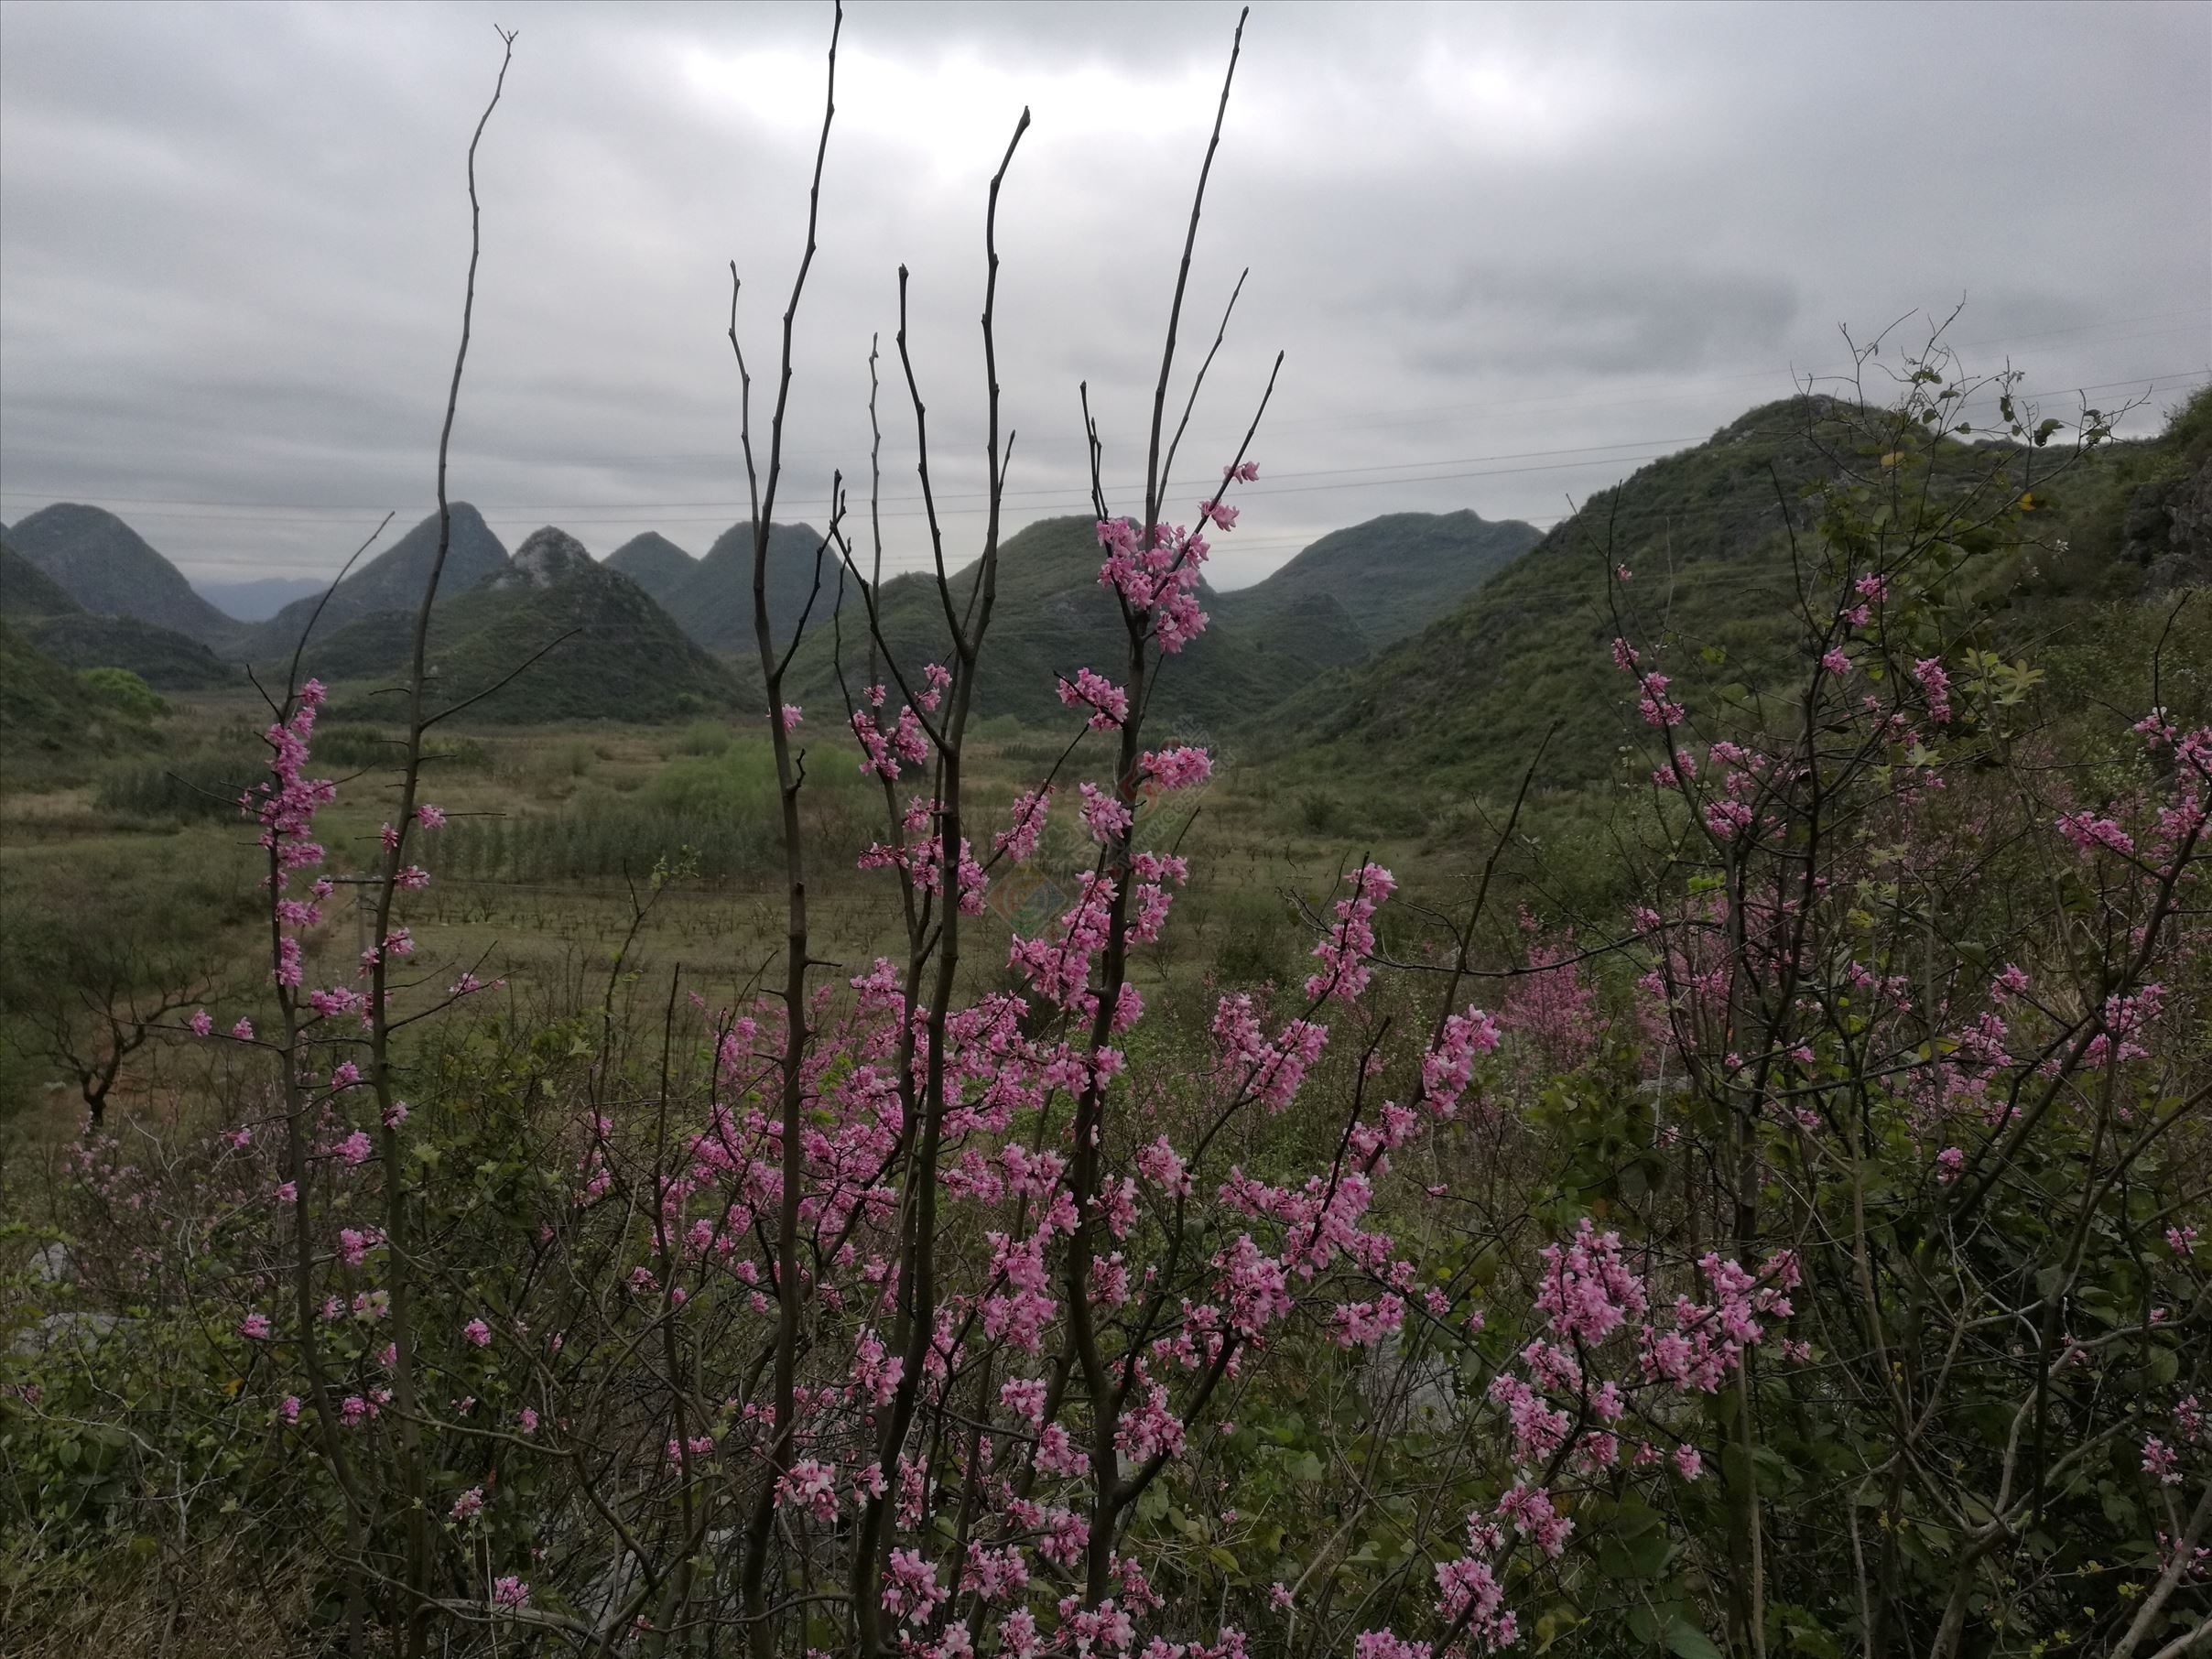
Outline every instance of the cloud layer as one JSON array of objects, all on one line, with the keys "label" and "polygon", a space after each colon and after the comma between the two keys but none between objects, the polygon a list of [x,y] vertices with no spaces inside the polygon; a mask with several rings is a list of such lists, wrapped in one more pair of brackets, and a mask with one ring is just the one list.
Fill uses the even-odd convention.
[{"label": "cloud layer", "polygon": [[[1201,233],[1183,343],[1194,364],[1241,270],[1252,273],[1186,448],[1190,497],[1235,444],[1277,347],[1289,354],[1258,450],[1268,476],[1220,559],[1224,580],[1252,580],[1323,530],[1392,509],[1462,507],[1548,522],[1577,498],[1843,360],[1838,334],[1968,302],[1954,331],[1976,367],[2020,364],[2055,404],[2147,396],[2150,420],[2212,363],[2212,7],[1396,7],[1369,4],[1254,11]],[[739,320],[762,399],[803,233],[806,177],[821,114],[826,6],[60,6],[13,3],[0,60],[0,520],[62,497],[113,505],[194,575],[228,580],[331,569],[387,507],[405,524],[426,510],[468,242],[461,160],[498,61],[494,21],[521,29],[514,69],[482,151],[485,250],[453,479],[509,541],[557,521],[600,552],[648,527],[697,550],[745,509],[727,321],[731,260],[744,276]],[[984,188],[1024,105],[1034,113],[1002,209],[1000,339],[1015,520],[1079,509],[1085,493],[1077,385],[1089,381],[1119,505],[1133,483],[1188,202],[1237,14],[1231,5],[854,5],[847,16],[817,260],[800,315],[784,516],[822,520],[834,468],[866,493],[870,340],[880,336],[886,555],[895,567],[926,558],[908,404],[893,345],[899,265],[912,268],[909,339],[928,415],[950,557],[971,554],[980,531]]]}]

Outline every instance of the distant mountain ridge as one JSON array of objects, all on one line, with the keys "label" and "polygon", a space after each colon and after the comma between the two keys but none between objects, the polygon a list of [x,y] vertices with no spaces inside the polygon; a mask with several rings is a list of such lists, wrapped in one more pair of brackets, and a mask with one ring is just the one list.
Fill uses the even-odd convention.
[{"label": "distant mountain ridge", "polygon": [[300,577],[274,577],[231,580],[194,579],[192,586],[216,608],[245,623],[267,622],[285,605],[296,600],[320,593],[329,584],[324,580]]},{"label": "distant mountain ridge", "polygon": [[657,532],[646,532],[631,538],[606,558],[605,565],[633,580],[665,608],[673,608],[683,584],[698,571],[699,560],[695,556]]},{"label": "distant mountain ridge", "polygon": [[[743,700],[746,679],[692,641],[634,580],[592,559],[580,540],[548,526],[533,533],[494,570],[433,609],[428,665],[439,707],[472,699],[471,720],[516,723],[591,719],[647,721],[686,718],[729,710]],[[411,649],[413,613],[389,608],[362,615],[310,641],[304,658],[307,669],[332,681],[393,680],[404,674]],[[364,702],[345,711],[372,716],[386,711],[380,703]]]},{"label": "distant mountain ridge", "polygon": [[63,668],[118,667],[128,669],[158,689],[201,689],[236,682],[240,675],[199,639],[136,616],[93,613],[5,540],[0,540],[0,613],[20,630],[28,645]]},{"label": "distant mountain ridge", "polygon": [[6,540],[22,558],[44,572],[90,613],[134,618],[180,633],[216,649],[236,646],[248,631],[198,593],[179,570],[118,516],[100,507],[60,502],[27,515],[10,529]]},{"label": "distant mountain ridge", "polygon": [[[348,575],[323,602],[320,591],[287,604],[253,631],[249,640],[255,656],[271,658],[290,653],[321,605],[317,632],[327,633],[381,611],[403,611],[410,614],[417,608],[437,551],[439,534],[439,515],[433,512],[385,550]],[[469,591],[507,564],[507,551],[473,505],[460,501],[450,504],[450,537],[439,585],[439,604]]]},{"label": "distant mountain ridge", "polygon": [[[750,658],[756,653],[753,602],[754,525],[742,521],[721,533],[705,556],[675,583],[664,602],[692,639],[711,651]],[[769,525],[765,596],[772,634],[779,644],[786,642],[802,614],[808,614],[810,625],[825,623],[840,604],[839,561],[835,549],[824,549],[822,535],[808,524]],[[820,586],[815,592],[819,557]]]},{"label": "distant mountain ridge", "polygon": [[1250,631],[1270,625],[1311,628],[1325,622],[1328,612],[1313,608],[1324,597],[1340,605],[1366,649],[1385,648],[1457,607],[1481,584],[1537,544],[1543,533],[1523,521],[1487,521],[1469,508],[1448,513],[1404,513],[1382,515],[1323,536],[1257,584],[1213,595],[1207,608],[1223,623]]},{"label": "distant mountain ridge", "polygon": [[[755,678],[751,524],[732,525],[699,558],[656,532],[636,536],[600,564],[565,531],[541,528],[510,557],[474,506],[456,502],[432,636],[433,665],[446,685],[479,691],[550,638],[573,634],[528,677],[537,698],[502,690],[481,710],[485,718],[666,718],[685,709],[725,706]],[[1259,584],[1204,598],[1214,624],[1167,667],[1155,708],[1217,729],[1245,721],[1317,674],[1353,667],[1512,561],[1536,532],[1461,513],[1389,515],[1322,537]],[[998,612],[977,711],[1057,721],[1057,677],[1084,667],[1113,672],[1125,645],[1116,607],[1098,585],[1095,526],[1082,516],[1034,523],[1003,545]],[[329,680],[390,678],[402,671],[439,526],[430,515],[329,592],[298,597],[260,625],[222,619],[222,649],[274,665],[286,659],[321,608],[305,665]],[[842,630],[831,626],[840,601],[837,566],[812,526],[771,525],[766,590],[770,628],[783,641],[806,613],[810,636],[795,665],[795,681],[817,699],[835,692],[832,634],[841,631],[848,679],[865,674],[868,636],[848,582]],[[73,666],[109,661],[179,689],[232,678],[218,658],[145,623],[82,615],[67,625],[39,619],[53,652]],[[65,548],[54,559],[102,594],[102,548],[171,593],[190,584],[125,523],[95,509],[47,511],[24,522]],[[911,573],[884,585],[884,624],[909,669],[945,653],[943,613],[927,578]],[[669,683],[657,687],[638,658],[658,652]],[[27,560],[22,568],[68,599],[68,588]],[[591,681],[547,690],[546,674]],[[953,579],[972,581],[972,562]]]},{"label": "distant mountain ridge", "polygon": [[[1119,681],[1127,641],[1114,599],[1096,580],[1101,558],[1094,519],[1076,515],[1036,521],[1002,543],[993,614],[984,648],[974,712],[982,717],[1009,713],[1032,722],[1059,724],[1068,717],[1057,694],[1057,678],[1087,667]],[[1274,695],[1278,676],[1252,645],[1227,630],[1210,627],[1166,665],[1156,683],[1152,713],[1164,721],[1219,732]],[[882,630],[907,677],[918,676],[924,662],[946,660],[950,640],[933,576],[915,571],[884,581],[878,602]],[[801,697],[841,708],[830,628],[811,625],[792,669]],[[854,594],[840,623],[844,678],[857,698],[867,680],[870,637],[865,608]],[[950,575],[958,603],[964,603],[980,570],[974,560]]]},{"label": "distant mountain ridge", "polygon": [[[1317,678],[1281,706],[1268,737],[1312,775],[1337,769],[1370,788],[1381,777],[1402,777],[1454,793],[1509,792],[1552,722],[1559,721],[1538,786],[1580,787],[1605,781],[1644,737],[1626,682],[1610,663],[1607,569],[1621,564],[1639,577],[1624,602],[1638,604],[1649,581],[1668,633],[1691,645],[1668,658],[1685,703],[1708,702],[1729,684],[1755,691],[1796,670],[1801,636],[1788,524],[1806,531],[1799,504],[1805,484],[1835,474],[1851,442],[1833,429],[1838,409],[1828,398],[1797,396],[1751,410],[1705,441],[1645,465],[1618,485],[1598,493],[1450,613],[1360,666]],[[2200,392],[2159,440],[2109,445],[2076,472],[2032,491],[2037,504],[2019,549],[1981,566],[1971,598],[2000,646],[2006,635],[2109,625],[2055,607],[2133,599],[2212,581],[2212,393]],[[1950,464],[1972,464],[1983,447],[1954,443]],[[2212,663],[2185,670],[2212,682]]]}]

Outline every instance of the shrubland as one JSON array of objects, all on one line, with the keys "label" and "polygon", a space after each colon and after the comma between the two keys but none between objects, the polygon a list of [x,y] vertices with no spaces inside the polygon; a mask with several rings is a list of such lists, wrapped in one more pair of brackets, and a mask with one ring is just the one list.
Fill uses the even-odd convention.
[{"label": "shrubland", "polygon": [[[1991,585],[2029,546],[2036,499],[2110,441],[2107,414],[2045,424],[2009,376],[1975,380],[1936,341],[1861,354],[1861,382],[1766,413],[1745,454],[1776,497],[1757,553],[1777,602],[1749,634],[1675,599],[1647,533],[1588,549],[1593,605],[1555,645],[1632,744],[1589,757],[1578,703],[1546,697],[1491,790],[1403,817],[1276,768],[1218,781],[1219,750],[1165,729],[1155,699],[1197,652],[1206,554],[1237,522],[1267,398],[1201,501],[1170,501],[1178,336],[1205,170],[1173,285],[1143,496],[1091,517],[1095,657],[1064,664],[1018,728],[972,717],[1000,630],[997,512],[973,566],[916,587],[932,628],[905,635],[840,502],[814,557],[847,590],[830,659],[760,620],[757,716],[658,734],[455,735],[423,669],[444,538],[428,565],[403,711],[380,729],[328,722],[320,682],[295,675],[246,734],[210,719],[204,790],[244,816],[257,885],[171,884],[185,960],[139,964],[63,1027],[117,1057],[70,1133],[24,1133],[6,1170],[16,1254],[0,1369],[0,1618],[27,1652],[1084,1654],[1847,1654],[2178,1656],[2203,1640],[2212,1497],[2207,1399],[2206,808],[2212,734],[2185,606],[2168,599],[2106,655],[2059,638],[2045,662],[1993,647]],[[121,771],[84,809],[115,815],[55,951],[113,929],[142,950],[172,937],[135,907],[134,836],[217,849],[184,764],[177,795]],[[503,949],[460,913],[498,883],[597,883],[561,969],[502,982]],[[804,260],[760,411],[739,355],[756,581],[765,588]],[[1004,469],[991,300],[1025,113],[987,199],[981,386],[993,503]],[[925,490],[929,449],[898,339]]]}]

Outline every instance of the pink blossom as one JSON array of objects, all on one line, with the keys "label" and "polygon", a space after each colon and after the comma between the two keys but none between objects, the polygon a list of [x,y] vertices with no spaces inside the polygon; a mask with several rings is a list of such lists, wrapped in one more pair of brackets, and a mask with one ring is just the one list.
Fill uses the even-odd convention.
[{"label": "pink blossom", "polygon": [[464,1328],[462,1334],[469,1343],[480,1349],[488,1347],[492,1340],[492,1333],[486,1322],[480,1317],[471,1319]]},{"label": "pink blossom", "polygon": [[204,1037],[210,1035],[213,1026],[212,1017],[202,1008],[195,1012],[189,1021],[189,1027],[195,1036]]},{"label": "pink blossom", "polygon": [[2162,1485],[2175,1486],[2181,1484],[2183,1477],[2178,1456],[2164,1441],[2156,1437],[2149,1437],[2143,1441],[2142,1467],[2143,1472],[2153,1476]]},{"label": "pink blossom", "polygon": [[924,664],[923,672],[926,687],[916,699],[923,709],[934,711],[939,705],[943,694],[950,688],[954,677],[950,669],[937,661]]},{"label": "pink blossom", "polygon": [[1082,801],[1079,815],[1094,840],[1102,844],[1111,845],[1127,832],[1133,819],[1132,808],[1086,781],[1079,786]]},{"label": "pink blossom", "polygon": [[2132,840],[2120,826],[2109,818],[2084,812],[2064,814],[2057,821],[2057,828],[2065,837],[2085,854],[2093,852],[2100,847],[2123,856],[2131,855],[2134,850]]},{"label": "pink blossom", "polygon": [[1058,680],[1057,689],[1060,702],[1068,707],[1082,705],[1091,711],[1087,722],[1093,730],[1113,730],[1127,720],[1129,705],[1126,691],[1087,667],[1079,668],[1072,681],[1063,677]]},{"label": "pink blossom", "polygon": [[926,1624],[937,1605],[947,1599],[949,1592],[938,1580],[936,1568],[922,1557],[918,1550],[908,1548],[891,1552],[883,1593],[883,1606],[886,1611],[902,1616],[905,1622],[916,1625]]},{"label": "pink blossom", "polygon": [[776,1494],[779,1504],[806,1510],[820,1522],[833,1522],[838,1514],[837,1466],[809,1458],[799,1459],[778,1481]]},{"label": "pink blossom", "polygon": [[256,1311],[246,1316],[237,1327],[238,1334],[252,1340],[269,1340],[273,1335],[273,1328],[267,1316]]},{"label": "pink blossom", "polygon": [[1930,719],[1937,724],[1947,724],[1953,716],[1948,699],[1950,688],[1947,676],[1937,658],[1917,660],[1913,670],[1925,696]]}]

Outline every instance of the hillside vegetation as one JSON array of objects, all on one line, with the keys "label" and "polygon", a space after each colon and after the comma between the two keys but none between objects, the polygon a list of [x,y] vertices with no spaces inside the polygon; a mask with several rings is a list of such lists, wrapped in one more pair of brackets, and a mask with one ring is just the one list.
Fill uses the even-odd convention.
[{"label": "hillside vegetation", "polygon": [[204,689],[239,682],[239,674],[197,639],[131,615],[103,615],[89,611],[51,577],[0,540],[0,613],[14,621],[27,642],[63,667],[70,669],[114,668],[130,671],[151,687],[166,689]]},{"label": "hillside vegetation", "polygon": [[[496,572],[433,608],[429,661],[439,706],[482,696],[467,711],[474,721],[513,722],[617,719],[646,722],[691,717],[734,707],[744,683],[738,674],[692,642],[635,581],[592,560],[579,541],[554,527],[536,531]],[[363,616],[309,644],[306,669],[331,682],[391,681],[403,674],[412,643],[413,613],[387,610]],[[364,689],[345,700],[348,710],[367,717],[396,717],[393,700]],[[545,656],[523,668],[534,652]]]},{"label": "hillside vegetation", "polygon": [[646,532],[632,538],[606,558],[605,566],[632,579],[665,609],[673,609],[678,605],[678,596],[684,583],[696,573],[699,564],[697,558],[659,533]]},{"label": "hillside vegetation", "polygon": [[1365,649],[1385,648],[1455,608],[1484,582],[1538,543],[1542,532],[1521,521],[1489,522],[1469,508],[1449,514],[1404,513],[1384,515],[1325,535],[1256,585],[1213,595],[1208,608],[1219,622],[1257,637],[1265,629],[1292,642],[1327,616],[1316,602],[1331,601],[1341,607]]},{"label": "hillside vegetation", "polygon": [[[1098,584],[1099,551],[1094,520],[1061,516],[1034,523],[1003,543],[990,634],[992,645],[978,678],[974,709],[983,717],[1006,715],[1038,723],[1057,722],[1067,715],[1054,690],[1057,677],[1114,664],[1126,649],[1125,634],[1112,594]],[[1209,628],[1172,662],[1160,678],[1153,712],[1166,723],[1222,732],[1272,698],[1278,678],[1259,653],[1229,628]],[[870,641],[864,607],[855,595],[832,630],[826,621],[811,628],[793,667],[806,701],[842,710],[837,666],[856,699],[868,678]],[[918,673],[921,663],[943,660],[950,646],[944,610],[930,576],[914,572],[884,581],[877,608],[882,634],[906,673]],[[970,564],[950,579],[962,604],[972,590],[978,567]]]},{"label": "hillside vegetation", "polygon": [[179,632],[218,649],[236,644],[246,629],[203,599],[177,569],[121,518],[98,507],[62,502],[28,515],[9,530],[7,540],[17,554],[48,575],[85,610],[98,613],[128,616]]},{"label": "hillside vegetation", "polygon": [[[1560,726],[1541,766],[1540,785],[1577,789],[1617,775],[1638,729],[1630,686],[1610,663],[1608,642],[1629,627],[1675,645],[1665,668],[1693,697],[1770,684],[1788,669],[1800,636],[1791,541],[1812,531],[1807,487],[1881,461],[1837,449],[1843,438],[1824,399],[1797,397],[1751,410],[1702,444],[1649,464],[1615,488],[1598,493],[1454,612],[1367,663],[1307,686],[1285,708],[1276,752],[1300,751],[1302,764],[1350,777],[1397,776],[1436,792],[1507,793],[1555,720]],[[2156,442],[2111,445],[2050,486],[2061,457],[2022,449],[2017,475],[2032,507],[1970,590],[1954,593],[1956,644],[2020,642],[2088,623],[2079,605],[2094,600],[2127,604],[2204,576],[2212,552],[2205,454],[2207,396],[2201,393]],[[1989,443],[1952,440],[1941,447],[1937,465],[1965,475],[1993,454]]]},{"label": "hillside vegetation", "polygon": [[[659,552],[651,556],[656,569],[677,576],[662,602],[691,638],[710,651],[750,659],[757,656],[753,596],[754,535],[751,523],[741,523],[721,533],[703,558],[693,561],[688,572],[677,571]],[[778,642],[786,642],[814,596],[809,625],[825,625],[840,603],[837,554],[824,550],[821,534],[808,524],[770,524],[765,592],[771,628]],[[819,567],[820,591],[814,593]]]},{"label": "hillside vegetation", "polygon": [[[291,602],[251,634],[252,651],[258,657],[274,657],[290,653],[313,618],[317,632],[322,634],[379,612],[400,611],[411,615],[419,602],[438,548],[439,518],[434,512],[401,537],[397,542],[349,574],[324,601],[320,592]],[[465,592],[505,566],[507,552],[473,505],[461,501],[451,504],[449,549],[440,577],[440,602]]]}]

